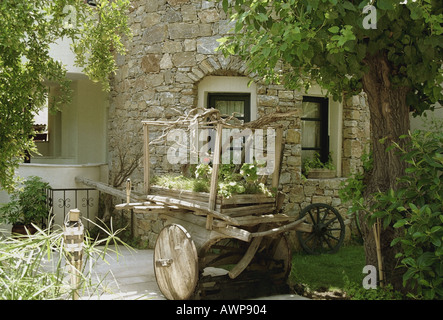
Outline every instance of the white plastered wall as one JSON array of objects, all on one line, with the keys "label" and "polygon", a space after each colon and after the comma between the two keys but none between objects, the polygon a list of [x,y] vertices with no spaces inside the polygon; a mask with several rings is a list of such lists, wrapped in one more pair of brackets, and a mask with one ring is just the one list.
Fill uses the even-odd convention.
[{"label": "white plastered wall", "polygon": [[[86,78],[77,78],[71,82],[71,88],[73,91],[71,104],[61,107],[59,112],[54,115],[49,115],[49,140],[44,142],[36,142],[37,146],[42,156],[34,155],[31,160],[32,163],[63,164],[74,164],[103,163],[107,162],[107,154],[106,149],[107,143],[106,128],[108,103],[106,93],[102,91],[101,86],[93,82]],[[51,94],[57,94],[57,90],[55,87],[51,89]]]},{"label": "white plastered wall", "polygon": [[410,120],[410,125],[411,131],[415,130],[416,129],[424,129],[426,125],[426,123],[433,119],[438,119],[443,120],[443,106],[441,106],[438,102],[434,107],[434,111],[425,111],[424,115],[420,117],[413,117],[411,113]]}]

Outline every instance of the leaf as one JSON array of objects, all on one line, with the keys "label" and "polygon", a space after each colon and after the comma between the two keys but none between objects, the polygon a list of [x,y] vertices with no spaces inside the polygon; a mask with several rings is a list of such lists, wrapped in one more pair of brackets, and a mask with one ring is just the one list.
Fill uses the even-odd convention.
[{"label": "leaf", "polygon": [[436,258],[434,254],[435,253],[428,252],[426,252],[419,256],[417,260],[417,265],[421,267],[428,267],[432,265]]},{"label": "leaf", "polygon": [[412,20],[417,20],[422,18],[423,16],[423,12],[421,8],[421,7],[414,5],[413,7],[411,6],[410,8],[411,12],[410,16]]},{"label": "leaf", "polygon": [[422,232],[416,231],[418,232],[413,233],[412,236],[414,239],[420,238],[425,236],[426,235]]},{"label": "leaf", "polygon": [[393,10],[394,8],[393,1],[391,0],[377,0],[376,3],[377,8],[383,10]]},{"label": "leaf", "polygon": [[443,227],[441,226],[433,226],[430,231],[431,233],[435,233],[439,231],[443,230]]},{"label": "leaf", "polygon": [[330,32],[335,34],[339,32],[340,28],[338,26],[335,26],[331,27],[327,30]]},{"label": "leaf", "polygon": [[402,263],[408,266],[415,267],[416,267],[417,264],[416,263],[414,259],[410,257],[404,259],[403,258]]},{"label": "leaf", "polygon": [[222,2],[222,6],[224,11],[227,12],[229,4],[228,5],[228,0],[223,0]]},{"label": "leaf", "polygon": [[[399,238],[394,238],[396,239],[392,240],[390,245],[393,246],[394,246],[399,242],[402,240]],[[395,257],[396,258],[403,256],[404,255],[400,252],[401,253],[397,253]]]},{"label": "leaf", "polygon": [[405,172],[408,173],[412,173],[418,170],[416,169],[418,168],[413,167],[409,167],[405,169]]},{"label": "leaf", "polygon": [[357,11],[355,7],[351,2],[347,1],[346,1],[342,4],[343,8],[344,8],[348,10],[355,11]]},{"label": "leaf", "polygon": [[438,161],[443,164],[443,154],[439,153],[436,153],[434,157],[435,160]]},{"label": "leaf", "polygon": [[256,17],[257,20],[261,22],[264,22],[268,20],[268,16],[267,15],[263,13],[259,13]]},{"label": "leaf", "polygon": [[442,242],[441,239],[440,239],[436,237],[432,237],[431,239],[431,243],[436,247],[439,248],[437,247],[441,247]]},{"label": "leaf", "polygon": [[430,285],[428,281],[424,279],[420,279],[419,282],[420,285],[429,286]]},{"label": "leaf", "polygon": [[383,228],[386,229],[390,224],[392,219],[392,215],[387,215],[383,220]]},{"label": "leaf", "polygon": [[402,219],[398,221],[392,226],[395,228],[399,228],[403,226],[408,223],[408,220],[406,219]]},{"label": "leaf", "polygon": [[409,203],[409,207],[415,212],[418,212],[418,209],[416,205],[412,203]]}]

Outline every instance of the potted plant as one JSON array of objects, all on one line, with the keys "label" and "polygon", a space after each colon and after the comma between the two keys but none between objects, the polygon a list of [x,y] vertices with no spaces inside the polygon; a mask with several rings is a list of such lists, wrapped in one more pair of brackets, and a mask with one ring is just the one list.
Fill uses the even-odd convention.
[{"label": "potted plant", "polygon": [[8,203],[0,207],[0,222],[5,223],[12,224],[12,234],[32,234],[37,231],[33,225],[39,225],[43,219],[47,219],[49,213],[47,205],[47,198],[46,189],[50,188],[49,184],[41,180],[40,177],[32,176],[25,180],[22,187],[16,189],[11,195],[11,201]]},{"label": "potted plant", "polygon": [[302,173],[303,171],[304,176],[310,179],[321,179],[334,178],[336,175],[336,170],[332,160],[330,152],[328,156],[328,161],[324,163],[320,160],[320,156],[318,153],[314,153],[313,159],[306,159],[303,163],[303,168]]}]

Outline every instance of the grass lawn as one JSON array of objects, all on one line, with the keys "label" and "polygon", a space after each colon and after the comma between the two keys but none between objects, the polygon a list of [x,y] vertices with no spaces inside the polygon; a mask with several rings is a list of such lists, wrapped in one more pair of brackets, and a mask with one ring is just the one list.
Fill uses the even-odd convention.
[{"label": "grass lawn", "polygon": [[338,252],[334,254],[310,255],[303,253],[294,253],[292,263],[292,270],[289,278],[291,283],[296,284],[301,284],[314,291],[339,290],[343,289],[345,284],[344,277],[346,275],[351,283],[361,283],[366,274],[361,273],[365,264],[365,257],[363,245],[348,245],[340,248]]}]

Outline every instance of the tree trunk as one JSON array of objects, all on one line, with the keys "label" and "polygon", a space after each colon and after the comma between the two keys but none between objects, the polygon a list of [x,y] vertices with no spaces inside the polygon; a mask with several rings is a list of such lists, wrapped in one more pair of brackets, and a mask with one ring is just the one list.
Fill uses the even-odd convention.
[{"label": "tree trunk", "polygon": [[[405,144],[398,138],[402,135],[407,134],[410,127],[409,114],[409,108],[406,103],[407,88],[393,86],[390,81],[390,76],[393,70],[386,57],[382,54],[365,58],[365,63],[370,67],[369,72],[362,78],[363,88],[368,98],[370,112],[371,138],[371,146],[373,154],[373,169],[366,178],[366,199],[370,199],[368,195],[379,191],[384,192],[390,189],[398,189],[397,178],[404,176],[406,165],[393,150],[387,152],[386,149],[393,141],[403,145]],[[396,248],[389,245],[395,237],[395,229],[389,226],[385,229],[382,228],[380,237],[383,271],[385,283],[390,283],[397,289],[401,289],[401,275],[397,269]],[[366,263],[378,267],[378,261],[373,230],[364,223],[362,230],[365,245]],[[381,143],[379,139],[385,139],[385,144]]]}]

